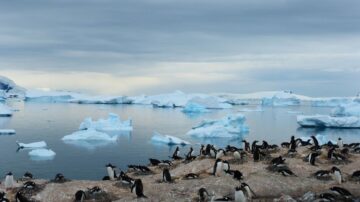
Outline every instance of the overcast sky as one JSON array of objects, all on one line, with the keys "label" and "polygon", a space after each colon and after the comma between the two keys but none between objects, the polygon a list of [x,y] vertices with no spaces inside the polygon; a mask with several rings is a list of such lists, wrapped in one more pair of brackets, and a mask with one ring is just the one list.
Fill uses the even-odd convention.
[{"label": "overcast sky", "polygon": [[186,92],[250,92],[268,90],[291,90],[298,93],[314,96],[343,96],[354,95],[360,91],[360,1],[306,0],[177,0],[44,0],[13,0],[0,2],[0,75],[7,76],[26,88],[40,88],[63,89],[102,94],[150,94],[182,90]]}]

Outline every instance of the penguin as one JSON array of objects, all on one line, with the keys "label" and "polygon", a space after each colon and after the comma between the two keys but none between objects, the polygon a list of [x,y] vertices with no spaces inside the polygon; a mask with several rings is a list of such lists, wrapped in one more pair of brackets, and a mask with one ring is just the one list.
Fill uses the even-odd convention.
[{"label": "penguin", "polygon": [[286,177],[287,176],[297,176],[288,168],[284,167],[280,167],[280,169],[278,169],[278,172],[282,174],[282,175]]},{"label": "penguin", "polygon": [[5,189],[7,190],[12,188],[16,185],[15,184],[14,178],[12,172],[8,172],[10,173],[6,173],[8,174],[6,175],[4,185],[5,183]]},{"label": "penguin", "polygon": [[214,157],[215,159],[217,152],[217,151],[213,145],[211,145],[210,152],[210,157]]},{"label": "penguin", "polygon": [[250,152],[250,143],[245,140],[243,140],[241,141],[245,144],[244,145],[243,147],[245,151]]},{"label": "penguin", "polygon": [[315,171],[314,176],[319,179],[324,178],[326,178],[330,176],[330,171],[326,170],[320,170],[316,172]]},{"label": "penguin", "polygon": [[224,172],[226,172],[230,170],[230,165],[228,161],[224,160],[223,162],[222,160],[222,168]]},{"label": "penguin", "polygon": [[335,167],[332,167],[331,171],[334,175],[335,179],[338,184],[341,184],[343,180],[342,177],[342,175],[340,169],[334,166]]},{"label": "penguin", "polygon": [[33,179],[33,174],[29,172],[25,172],[25,175],[24,173],[23,178],[28,179]]},{"label": "penguin", "polygon": [[338,145],[339,149],[343,149],[343,143],[342,138],[339,137],[337,143],[337,147]]},{"label": "penguin", "polygon": [[284,164],[286,159],[283,159],[282,156],[278,156],[280,157],[274,158],[271,160],[271,164],[275,166],[279,166]]},{"label": "penguin", "polygon": [[27,199],[20,191],[16,193],[15,198],[15,202],[32,202],[28,199]]},{"label": "penguin", "polygon": [[296,150],[297,146],[296,141],[294,136],[291,136],[290,145],[290,150]]},{"label": "penguin", "polygon": [[92,187],[94,188],[88,189],[89,194],[93,195],[96,194],[102,193],[103,191],[100,187],[96,186]]},{"label": "penguin", "polygon": [[212,201],[233,201],[233,199],[229,197],[225,197],[227,196],[219,198],[215,198],[215,196],[213,196],[211,200]]},{"label": "penguin", "polygon": [[164,170],[163,168],[163,182],[172,182],[171,173],[170,175],[169,169],[165,168]]},{"label": "penguin", "polygon": [[134,183],[131,188],[131,192],[132,194],[134,189],[135,189],[135,193],[138,198],[144,197],[142,198],[148,198],[144,195],[143,190],[143,185],[141,179],[136,179]]},{"label": "penguin", "polygon": [[252,153],[253,153],[257,150],[255,149],[258,149],[257,141],[258,142],[256,139],[255,141],[253,141],[251,148]]},{"label": "penguin", "polygon": [[160,160],[151,158],[149,160],[151,165],[156,166],[157,166],[162,162]]},{"label": "penguin", "polygon": [[234,159],[239,160],[242,158],[241,154],[239,150],[236,150],[236,152],[235,150],[233,154],[234,158]]},{"label": "penguin", "polygon": [[336,194],[341,196],[345,198],[351,198],[352,196],[352,194],[347,190],[343,188],[339,187],[334,186],[336,187],[331,187],[330,190]]},{"label": "penguin", "polygon": [[235,197],[234,201],[237,202],[246,202],[247,200],[245,192],[246,192],[245,188],[242,186],[238,186],[240,187],[236,187],[235,190]]},{"label": "penguin", "polygon": [[330,193],[321,193],[319,196],[320,199],[325,199],[327,201],[336,201],[336,196]]},{"label": "penguin", "polygon": [[78,190],[75,194],[75,202],[83,202],[85,200],[86,196],[85,192],[81,190]]},{"label": "penguin", "polygon": [[200,176],[194,173],[189,173],[185,175],[184,178],[187,179],[198,179],[199,177]]},{"label": "penguin", "polygon": [[251,200],[253,197],[256,197],[256,195],[253,190],[252,190],[248,184],[243,182],[242,184],[241,182],[241,187],[243,187],[245,191],[245,196],[246,194],[247,198]]},{"label": "penguin", "polygon": [[110,179],[110,180],[114,181],[112,180],[115,180],[116,176],[114,175],[116,175],[115,170],[116,166],[113,166],[113,165],[109,163],[109,164],[106,165],[107,172]]},{"label": "penguin", "polygon": [[269,147],[269,145],[267,141],[263,141],[263,144],[261,145],[261,149],[268,149]]},{"label": "penguin", "polygon": [[184,158],[180,157],[180,152],[179,147],[176,147],[176,148],[171,158],[175,160],[181,160]]},{"label": "penguin", "polygon": [[239,148],[229,145],[227,145],[226,150],[226,152],[234,152],[240,149],[237,149]]},{"label": "penguin", "polygon": [[119,179],[120,178],[122,183],[125,184],[132,184],[136,181],[135,180],[127,175],[122,171],[120,173]]},{"label": "penguin", "polygon": [[223,149],[219,149],[216,153],[215,159],[219,159],[223,157],[225,155],[225,151]]},{"label": "penguin", "polygon": [[204,151],[204,155],[206,156],[210,156],[210,154],[212,147],[210,144],[207,144]]},{"label": "penguin", "polygon": [[[140,171],[145,173],[146,172],[151,172],[151,171],[147,166],[139,165],[138,168]],[[114,174],[116,178],[116,173],[114,173]]]},{"label": "penguin", "polygon": [[355,179],[360,180],[360,170],[357,170],[356,172],[355,170],[351,176],[351,178]]},{"label": "penguin", "polygon": [[213,172],[212,175],[217,176],[221,173],[222,169],[222,161],[221,159],[217,159],[215,163],[213,168]]},{"label": "penguin", "polygon": [[302,145],[300,146],[307,146],[312,144],[310,143],[311,139],[306,140],[308,141],[304,141],[300,138],[297,138],[296,141],[297,146],[298,146]]},{"label": "penguin", "polygon": [[102,179],[102,181],[109,181],[110,179],[110,177],[108,176],[104,176]]},{"label": "penguin", "polygon": [[58,182],[66,180],[65,179],[64,175],[60,173],[56,174],[56,175],[54,179],[55,182]]},{"label": "penguin", "polygon": [[226,174],[232,175],[234,179],[239,180],[239,181],[243,179],[243,175],[240,171],[236,170],[229,170],[224,172],[228,173]]},{"label": "penguin", "polygon": [[0,202],[9,202],[9,200],[4,196],[6,195],[5,192],[0,192]]},{"label": "penguin", "polygon": [[253,156],[254,162],[256,162],[260,160],[260,150],[256,147],[254,151],[253,152]]},{"label": "penguin", "polygon": [[316,157],[320,155],[320,153],[316,152],[312,152],[314,153],[310,153],[308,157],[309,161],[310,164],[314,166],[315,166],[315,163]]},{"label": "penguin", "polygon": [[314,145],[311,149],[316,151],[316,150],[320,149],[320,145],[319,145],[318,141],[315,136],[312,135],[311,138],[313,141]]},{"label": "penguin", "polygon": [[206,147],[202,144],[200,148],[199,155],[199,156],[206,155],[205,153],[205,149],[203,148]]},{"label": "penguin", "polygon": [[199,197],[199,201],[202,202],[207,202],[209,198],[210,195],[209,194],[205,188],[200,188],[198,192]]},{"label": "penguin", "polygon": [[190,151],[186,154],[186,157],[187,159],[193,156],[194,156],[193,153],[193,149],[194,148],[190,147]]},{"label": "penguin", "polygon": [[327,158],[330,159],[332,159],[333,154],[335,150],[335,147],[333,147],[329,149],[327,154]]},{"label": "penguin", "polygon": [[161,166],[168,166],[169,167],[173,165],[171,161],[167,160],[162,160],[160,164],[158,165]]},{"label": "penguin", "polygon": [[23,188],[28,189],[33,189],[37,186],[36,185],[35,183],[31,181],[28,181],[23,184]]}]

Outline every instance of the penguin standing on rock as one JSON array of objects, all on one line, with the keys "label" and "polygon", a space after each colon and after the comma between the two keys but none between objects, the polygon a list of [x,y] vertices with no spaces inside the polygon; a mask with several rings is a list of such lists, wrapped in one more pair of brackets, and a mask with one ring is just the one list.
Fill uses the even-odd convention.
[{"label": "penguin standing on rock", "polygon": [[139,199],[140,198],[142,197],[144,198],[148,198],[144,195],[143,190],[143,185],[141,179],[136,179],[134,183],[131,188],[131,191],[132,193],[135,188],[135,193]]},{"label": "penguin standing on rock", "polygon": [[116,176],[115,170],[116,166],[113,166],[113,165],[109,163],[109,164],[106,165],[107,172],[110,179],[111,180],[115,180]]},{"label": "penguin standing on rock", "polygon": [[169,169],[165,168],[163,171],[163,182],[172,182],[171,173],[170,175]]},{"label": "penguin standing on rock", "polygon": [[230,169],[230,165],[228,161],[224,160],[223,162],[222,160],[222,167],[224,172],[228,172]]},{"label": "penguin standing on rock", "polygon": [[337,144],[339,148],[339,149],[343,149],[343,143],[342,138],[339,137],[337,143]]},{"label": "penguin standing on rock", "polygon": [[75,202],[83,202],[85,199],[86,195],[84,191],[80,190],[78,190],[75,194]]},{"label": "penguin standing on rock", "polygon": [[338,184],[342,184],[343,179],[342,178],[342,174],[339,168],[338,168],[334,166],[335,167],[332,167],[331,171],[333,174],[335,179]]},{"label": "penguin standing on rock", "polygon": [[8,190],[14,187],[15,185],[14,177],[13,176],[12,172],[11,172],[7,173],[7,174],[5,178],[5,184],[4,182],[5,186],[5,189]]},{"label": "penguin standing on rock", "polygon": [[180,160],[184,158],[180,157],[180,152],[179,147],[176,147],[176,148],[171,158],[175,160]]},{"label": "penguin standing on rock", "polygon": [[241,141],[244,143],[244,148],[243,146],[244,150],[245,151],[250,152],[250,143],[245,140]]},{"label": "penguin standing on rock", "polygon": [[222,171],[222,165],[223,167],[222,162],[222,160],[221,159],[217,159],[215,163],[213,169],[213,173],[211,173],[215,176],[219,176],[219,175]]},{"label": "penguin standing on rock", "polygon": [[220,159],[221,158],[225,155],[225,151],[223,149],[219,149],[216,153],[216,159]]},{"label": "penguin standing on rock", "polygon": [[236,187],[235,190],[235,197],[234,201],[237,202],[246,202],[247,200],[246,195],[246,191],[244,187],[242,186],[238,186],[240,187]]},{"label": "penguin standing on rock", "polygon": [[316,152],[312,152],[314,153],[310,153],[308,157],[309,163],[314,166],[315,166],[315,163],[316,157],[320,155],[320,153]]}]

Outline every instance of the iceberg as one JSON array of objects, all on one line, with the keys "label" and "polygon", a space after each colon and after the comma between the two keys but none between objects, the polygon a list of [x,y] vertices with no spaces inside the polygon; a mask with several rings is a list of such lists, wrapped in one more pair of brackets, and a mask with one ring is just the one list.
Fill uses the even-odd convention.
[{"label": "iceberg", "polygon": [[126,96],[83,96],[82,98],[78,98],[69,100],[69,102],[73,103],[82,104],[132,104],[132,100],[130,99]]},{"label": "iceberg", "polygon": [[17,132],[13,129],[0,129],[0,135],[12,135],[16,133]]},{"label": "iceberg", "polygon": [[191,102],[188,102],[184,108],[183,110],[182,108],[182,112],[187,113],[205,113],[210,111],[204,106],[200,104]]},{"label": "iceberg", "polygon": [[163,135],[157,132],[154,132],[153,137],[151,139],[152,142],[155,143],[162,143],[170,145],[189,145],[190,143],[179,138],[173,136],[167,135]]},{"label": "iceberg", "polygon": [[213,96],[202,96],[204,97],[195,96],[189,100],[185,106],[190,103],[196,103],[196,104],[204,106],[207,109],[228,109],[233,107],[231,105],[227,103],[222,103],[226,101],[221,99]]},{"label": "iceberg", "polygon": [[37,102],[52,103],[64,103],[69,102],[69,101],[83,96],[82,94],[66,91],[53,91],[45,89],[37,89],[33,90],[27,90],[26,92],[25,101]]},{"label": "iceberg", "polygon": [[32,160],[51,160],[55,157],[56,153],[53,150],[49,149],[35,149],[33,150],[32,150],[28,153]]},{"label": "iceberg", "polygon": [[360,103],[356,102],[352,102],[348,104],[342,104],[334,108],[331,113],[331,116],[341,117],[348,116],[355,116],[360,117]]},{"label": "iceberg", "polygon": [[8,117],[13,115],[13,110],[11,108],[4,104],[0,103],[0,117]]},{"label": "iceberg", "polygon": [[131,131],[133,130],[132,123],[131,119],[125,121],[121,121],[119,116],[118,115],[110,112],[107,119],[100,119],[97,121],[93,121],[92,118],[86,118],[80,125],[79,129],[82,130],[89,129],[91,128],[98,131],[107,132],[127,131]]},{"label": "iceberg", "polygon": [[5,77],[1,76],[0,77],[0,94],[2,98],[2,100],[5,100],[7,98],[19,98],[23,99],[25,95],[25,89],[15,84],[15,82]]},{"label": "iceberg", "polygon": [[352,102],[353,98],[339,97],[331,97],[327,98],[314,98],[310,101],[311,105],[311,106],[318,107],[335,107],[342,104],[346,104]]},{"label": "iceberg", "polygon": [[23,143],[17,142],[18,147],[21,148],[46,148],[47,146],[46,142],[44,141],[38,141],[40,142],[27,143]]},{"label": "iceberg", "polygon": [[107,134],[96,130],[92,128],[89,128],[89,129],[78,131],[73,133],[69,135],[64,136],[62,139],[64,141],[72,141],[87,140],[91,141],[92,140],[111,141],[117,141],[118,136],[113,136],[113,137]]},{"label": "iceberg", "polygon": [[285,91],[283,92],[278,92],[273,95],[274,96],[266,97],[262,98],[261,104],[265,106],[295,106],[300,105],[300,100],[295,94],[294,96],[291,92],[287,92]]},{"label": "iceberg", "polygon": [[187,134],[188,135],[196,137],[208,138],[219,137],[241,137],[241,134],[246,133],[250,130],[249,129],[245,122],[246,119],[244,115],[240,114],[232,114],[217,120],[204,120],[197,126],[192,128]]},{"label": "iceberg", "polygon": [[343,117],[334,117],[327,115],[298,115],[297,118],[297,123],[303,127],[318,127],[323,128],[321,127],[340,128],[360,128],[360,117],[353,116]]}]

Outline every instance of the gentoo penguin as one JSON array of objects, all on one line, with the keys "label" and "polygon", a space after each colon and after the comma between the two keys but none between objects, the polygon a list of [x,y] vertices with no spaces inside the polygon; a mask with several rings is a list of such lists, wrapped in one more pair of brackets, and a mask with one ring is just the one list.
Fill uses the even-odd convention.
[{"label": "gentoo penguin", "polygon": [[296,176],[289,168],[285,167],[280,167],[277,171],[283,175],[284,176]]},{"label": "gentoo penguin", "polygon": [[242,140],[242,141],[244,144],[243,149],[244,147],[244,151],[250,152],[250,143],[245,140]]},{"label": "gentoo penguin", "polygon": [[255,162],[259,161],[260,159],[260,151],[256,146],[255,149],[253,152],[253,158]]},{"label": "gentoo penguin", "polygon": [[163,168],[163,182],[172,182],[171,173],[170,175],[169,169],[165,168],[164,170]]},{"label": "gentoo penguin", "polygon": [[205,188],[200,188],[198,192],[199,197],[199,201],[202,202],[207,202],[209,198],[210,195],[209,194]]},{"label": "gentoo penguin", "polygon": [[319,196],[320,199],[325,199],[327,201],[336,201],[336,197],[337,198],[334,194],[330,193],[321,193]]},{"label": "gentoo penguin", "polygon": [[191,146],[190,149],[188,153],[186,154],[186,158],[190,158],[190,157],[194,156],[193,153],[193,149]]},{"label": "gentoo penguin", "polygon": [[290,150],[296,150],[297,146],[296,141],[294,136],[291,136],[290,145]]},{"label": "gentoo penguin", "polygon": [[240,187],[236,187],[235,190],[235,197],[234,201],[237,202],[246,202],[247,200],[246,194],[245,193],[246,191],[244,187],[242,186],[238,186]]},{"label": "gentoo penguin", "polygon": [[15,201],[18,202],[32,202],[28,199],[27,199],[20,191],[16,193],[15,197]]},{"label": "gentoo penguin", "polygon": [[297,138],[296,141],[297,146],[306,146],[311,145],[310,141],[312,140],[310,139],[306,140],[308,141],[304,141],[300,138]]},{"label": "gentoo penguin", "polygon": [[234,152],[240,149],[237,149],[239,148],[229,145],[227,145],[226,150],[226,152]]},{"label": "gentoo penguin", "polygon": [[75,202],[83,202],[85,199],[86,195],[84,191],[80,190],[78,190],[75,194]]},{"label": "gentoo penguin", "polygon": [[316,150],[320,149],[320,145],[319,145],[318,141],[315,136],[311,136],[311,137],[313,141],[314,145],[311,149],[316,151]]},{"label": "gentoo penguin", "polygon": [[37,186],[36,185],[35,183],[31,181],[28,181],[23,184],[23,188],[28,189],[33,189]]},{"label": "gentoo penguin", "polygon": [[247,198],[251,200],[255,195],[256,197],[256,194],[254,192],[247,183],[241,183],[241,187],[243,187],[245,191],[245,196],[246,194]]},{"label": "gentoo penguin", "polygon": [[317,152],[313,152],[309,154],[308,158],[309,162],[311,165],[315,165],[315,163],[316,157],[320,155],[321,154]]},{"label": "gentoo penguin", "polygon": [[194,173],[189,173],[185,175],[184,178],[187,179],[198,179],[199,177],[200,176]]},{"label": "gentoo penguin", "polygon": [[169,160],[162,160],[160,164],[158,165],[161,166],[172,166],[173,165],[171,161]]},{"label": "gentoo penguin", "polygon": [[33,174],[29,172],[26,172],[23,176],[23,178],[28,179],[33,179]]},{"label": "gentoo penguin", "polygon": [[234,179],[239,180],[239,181],[243,179],[243,175],[240,171],[236,170],[229,170],[224,172],[228,173],[226,174],[232,175]]},{"label": "gentoo penguin", "polygon": [[56,174],[56,175],[54,179],[55,182],[60,182],[65,180],[65,178],[63,174],[60,173]]},{"label": "gentoo penguin", "polygon": [[218,159],[222,158],[225,154],[225,151],[222,149],[218,149],[220,150],[217,150],[215,158]]},{"label": "gentoo penguin", "polygon": [[147,198],[144,194],[143,191],[143,185],[141,179],[136,179],[134,183],[131,188],[131,192],[133,193],[134,188],[135,190],[135,192],[138,198],[142,197]]},{"label": "gentoo penguin", "polygon": [[269,147],[269,145],[267,141],[263,141],[263,144],[261,145],[261,149],[268,149]]},{"label": "gentoo penguin", "polygon": [[209,155],[210,153],[210,157],[216,157],[217,151],[213,145],[211,145],[210,151]]},{"label": "gentoo penguin", "polygon": [[278,156],[280,157],[273,158],[271,161],[271,164],[275,166],[283,165],[284,164],[286,159],[283,159],[282,156]]},{"label": "gentoo penguin", "polygon": [[222,160],[222,165],[223,171],[225,171],[226,172],[230,170],[230,165],[228,161],[224,160],[223,162]]},{"label": "gentoo penguin", "polygon": [[217,159],[215,163],[213,169],[213,173],[211,173],[215,176],[219,176],[222,171],[222,161],[221,159]]},{"label": "gentoo penguin", "polygon": [[132,184],[136,181],[135,180],[127,175],[122,171],[120,173],[119,179],[120,178],[122,183],[125,184]]},{"label": "gentoo penguin", "polygon": [[340,169],[334,166],[335,167],[332,167],[331,171],[334,175],[335,179],[338,184],[341,184],[343,180],[342,177],[342,175]]},{"label": "gentoo penguin", "polygon": [[204,150],[205,146],[203,145],[201,145],[199,153],[199,156],[206,155],[205,152],[205,148]]},{"label": "gentoo penguin", "polygon": [[176,147],[176,148],[172,156],[172,159],[176,160],[180,160],[183,158],[181,157],[180,156],[180,152],[179,147]]},{"label": "gentoo penguin", "polygon": [[336,194],[341,196],[345,198],[351,198],[352,196],[352,194],[347,190],[343,188],[339,187],[334,186],[336,187],[331,187],[330,190]]},{"label": "gentoo penguin", "polygon": [[157,159],[149,158],[150,164],[154,166],[158,166],[161,162],[161,161]]},{"label": "gentoo penguin", "polygon": [[290,147],[290,143],[288,142],[282,142],[281,145],[282,148],[289,148]]},{"label": "gentoo penguin", "polygon": [[257,142],[259,141],[256,140],[254,141],[253,142],[251,148],[252,153],[254,153],[258,148]]},{"label": "gentoo penguin", "polygon": [[314,176],[319,179],[328,178],[330,175],[330,171],[326,170],[320,170],[316,172],[315,171]]},{"label": "gentoo penguin", "polygon": [[234,158],[234,159],[239,160],[242,158],[241,154],[239,150],[236,150],[236,152],[235,150],[233,154]]},{"label": "gentoo penguin", "polygon": [[109,164],[106,165],[107,172],[110,179],[111,180],[115,180],[116,177],[115,174],[116,176],[115,171],[116,166],[113,166],[113,165],[109,163]]},{"label": "gentoo penguin", "polygon": [[0,202],[9,202],[9,200],[4,196],[6,195],[5,192],[0,192]]},{"label": "gentoo penguin", "polygon": [[343,149],[343,142],[341,138],[339,136],[337,143],[337,144],[339,148],[339,149]]},{"label": "gentoo penguin", "polygon": [[15,184],[14,178],[12,172],[11,172],[7,173],[7,174],[5,178],[5,184],[4,182],[5,186],[6,191],[7,190],[12,188],[16,185]]},{"label": "gentoo penguin", "polygon": [[103,192],[103,190],[99,187],[98,186],[94,186],[94,187],[89,189],[88,187],[88,190],[89,194],[93,194],[91,195],[95,194],[98,194]]},{"label": "gentoo penguin", "polygon": [[360,180],[360,170],[356,170],[358,171],[354,171],[351,177],[351,178],[356,180]]}]

